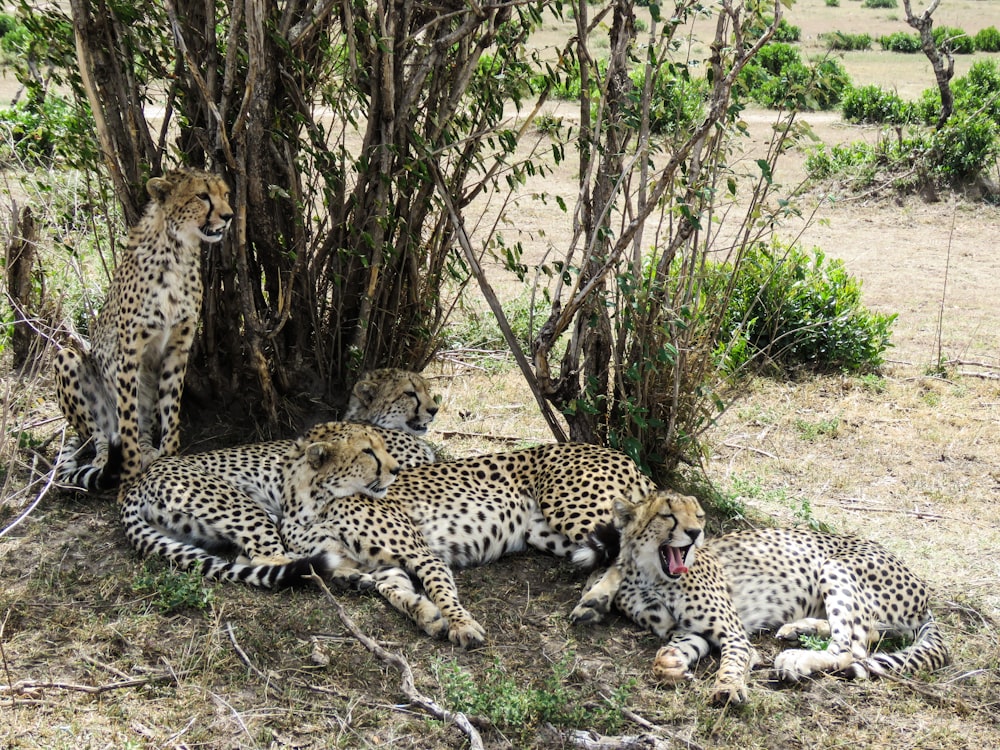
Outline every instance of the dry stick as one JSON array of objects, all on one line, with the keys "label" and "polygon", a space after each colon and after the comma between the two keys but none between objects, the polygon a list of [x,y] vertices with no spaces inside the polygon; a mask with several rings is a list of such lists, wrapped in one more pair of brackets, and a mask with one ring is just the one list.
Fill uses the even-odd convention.
[{"label": "dry stick", "polygon": [[234,648],[237,654],[246,666],[264,681],[265,685],[269,684],[272,680],[257,667],[252,662],[249,657],[237,642],[231,622],[227,621],[226,626],[227,633]]},{"label": "dry stick", "polygon": [[321,577],[314,573],[310,577],[319,587],[328,601],[333,605],[336,614],[350,634],[381,661],[397,669],[402,677],[401,689],[410,704],[422,709],[441,721],[454,723],[467,737],[472,750],[484,750],[484,744],[478,731],[474,728],[465,714],[460,712],[450,712],[416,690],[412,669],[404,657],[386,650],[376,641],[361,631],[340,603],[332,594]]}]

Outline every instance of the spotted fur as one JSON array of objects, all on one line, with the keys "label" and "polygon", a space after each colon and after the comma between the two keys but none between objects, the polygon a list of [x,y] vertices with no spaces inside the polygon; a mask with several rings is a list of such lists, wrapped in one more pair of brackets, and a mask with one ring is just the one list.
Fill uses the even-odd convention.
[{"label": "spotted fur", "polygon": [[113,488],[121,480],[131,481],[158,456],[175,454],[179,445],[179,411],[187,364],[202,306],[201,243],[219,243],[233,216],[227,184],[217,175],[182,168],[148,180],[146,187],[151,199],[140,222],[130,231],[127,249],[115,273],[106,300],[91,330],[91,343],[72,335],[55,357],[56,392],[63,413],[74,432],[58,456],[55,477],[61,484],[89,491]]},{"label": "spotted fur", "polygon": [[[621,535],[620,559],[584,595],[571,616],[577,622],[597,622],[614,605],[635,621],[668,641],[654,661],[654,673],[665,682],[676,682],[689,675],[689,669],[713,647],[721,649],[720,666],[713,693],[715,701],[740,703],[747,699],[746,673],[759,659],[746,634],[777,629],[776,637],[795,641],[802,635],[819,635],[831,639],[825,650],[788,649],[776,656],[773,667],[780,678],[795,681],[820,672],[838,672],[853,677],[937,669],[949,662],[946,646],[930,611],[928,587],[891,553],[872,541],[802,529],[761,529],[736,532],[703,542],[703,514],[695,499],[662,491],[635,507],[620,502],[615,508]],[[869,652],[870,645],[891,634],[914,638],[912,645],[897,652]]]},{"label": "spotted fur", "polygon": [[[319,508],[304,505],[301,499],[316,496],[330,500],[357,492],[373,498],[381,498],[400,470],[397,461],[388,453],[381,431],[368,425],[331,422],[318,425],[297,440],[280,440],[183,456],[165,457],[154,462],[136,482],[123,490],[121,517],[127,538],[142,556],[160,555],[186,571],[200,565],[201,574],[209,578],[239,582],[264,588],[277,588],[299,584],[312,568],[322,576],[341,565],[335,550],[295,557],[287,552],[278,529],[282,514],[292,506],[292,518],[321,513]],[[238,553],[242,557],[233,563],[222,553]]]},{"label": "spotted fur", "polygon": [[[530,547],[565,557],[584,547],[589,534],[611,519],[612,506],[616,498],[635,502],[653,490],[653,485],[624,454],[591,445],[553,444],[517,451],[423,465],[404,470],[382,500],[357,495],[330,501],[321,517],[287,514],[281,528],[289,549],[299,556],[333,552],[345,559],[334,578],[370,581],[387,600],[432,636],[444,635],[465,648],[483,644],[486,632],[461,604],[450,568],[484,564]],[[313,498],[304,504],[318,507],[323,503]]]},{"label": "spotted fur", "polygon": [[[155,461],[138,482],[123,494],[122,516],[128,538],[144,556],[161,555],[186,569],[199,562],[207,576],[271,588],[300,580],[311,564],[319,572],[328,572],[338,560],[324,553],[305,557],[305,562],[291,564],[278,528],[287,498],[296,495],[291,483],[299,477],[319,477],[315,486],[334,498],[354,487],[346,469],[358,472],[370,467],[365,463],[351,463],[349,453],[327,453],[330,467],[301,460],[302,444],[343,441],[364,436],[376,437],[393,461],[385,461],[377,447],[372,447],[384,471],[395,472],[394,466],[416,466],[435,459],[430,445],[409,431],[409,425],[427,425],[437,412],[424,380],[418,375],[400,370],[385,370],[365,376],[367,402],[353,411],[354,419],[386,425],[361,427],[358,423],[328,422],[311,429],[301,440],[280,440],[179,457],[165,457]],[[235,551],[258,562],[275,561],[283,564],[266,568],[230,563],[221,554]],[[386,477],[379,474],[377,488],[389,483]],[[363,454],[363,440],[354,452]],[[410,390],[418,391],[420,398],[414,398]]]}]

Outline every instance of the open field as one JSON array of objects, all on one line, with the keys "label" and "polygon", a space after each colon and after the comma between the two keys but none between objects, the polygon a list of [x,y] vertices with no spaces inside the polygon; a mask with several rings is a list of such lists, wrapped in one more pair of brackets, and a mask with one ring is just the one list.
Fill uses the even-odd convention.
[{"label": "open field", "polygon": [[[716,662],[703,664],[695,681],[673,689],[655,685],[649,669],[659,642],[620,617],[592,629],[572,628],[567,617],[581,590],[583,575],[552,559],[528,554],[456,575],[464,603],[488,630],[489,645],[472,653],[429,640],[373,595],[336,595],[358,626],[410,663],[417,690],[441,704],[480,697],[509,719],[477,723],[488,748],[627,747],[623,744],[574,745],[570,728],[593,729],[605,735],[643,737],[632,748],[826,748],[939,749],[1000,747],[1000,309],[998,304],[1000,209],[951,195],[936,203],[881,201],[808,193],[802,200],[813,221],[787,223],[777,233],[821,248],[863,279],[866,304],[898,315],[888,362],[880,378],[825,377],[789,382],[758,381],[710,434],[706,478],[750,514],[788,524],[816,521],[878,540],[902,557],[935,588],[935,610],[952,648],[953,664],[939,674],[857,684],[826,677],[788,688],[776,682],[765,665],[750,676],[750,703],[737,711],[706,705]],[[111,500],[50,492],[19,527],[0,539],[0,748],[465,748],[463,734],[407,703],[398,672],[361,647],[318,590],[265,594],[233,586],[191,586],[139,561],[122,537]],[[446,355],[429,372],[444,401],[431,438],[452,456],[550,439],[512,362],[498,356],[477,363]],[[829,30],[880,32],[906,30],[901,11],[865,10],[854,0],[829,9],[821,0],[797,0],[787,18],[803,29],[806,50],[820,51],[815,36]],[[933,83],[925,58],[869,52],[844,57],[854,82],[891,85],[910,98]],[[49,382],[4,380],[4,433],[58,427]],[[565,240],[558,228],[565,216],[534,201],[519,206],[518,227],[528,254],[536,258]],[[991,22],[992,0],[945,0],[935,20],[974,32]],[[804,116],[824,142],[877,138],[877,128],[844,125],[833,112]],[[801,182],[803,153],[793,152],[775,175],[790,190]],[[570,164],[547,178],[546,191],[574,195]],[[772,116],[756,110],[746,114],[753,134],[749,150],[765,138]],[[32,499],[22,494],[1,499],[0,528]],[[165,612],[156,600],[165,589],[187,594],[187,604]],[[521,292],[517,282],[493,267],[490,278],[509,295]],[[777,642],[765,637],[756,642],[771,657]],[[553,40],[566,38],[566,28],[552,29]],[[31,459],[21,451],[8,469]],[[959,74],[972,60],[959,57]]]}]

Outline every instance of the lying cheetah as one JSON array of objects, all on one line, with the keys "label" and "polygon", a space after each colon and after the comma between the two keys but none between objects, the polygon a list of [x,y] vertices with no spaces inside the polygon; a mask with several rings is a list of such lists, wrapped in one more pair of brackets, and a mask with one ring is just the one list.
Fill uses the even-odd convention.
[{"label": "lying cheetah", "polygon": [[[695,498],[660,491],[639,505],[617,502],[615,512],[622,542],[618,560],[583,596],[571,616],[576,623],[597,623],[613,604],[630,618],[669,641],[657,654],[653,670],[662,681],[677,682],[689,675],[689,669],[713,647],[721,648],[721,661],[713,693],[715,701],[740,703],[747,699],[746,674],[759,659],[746,634],[777,628],[777,638],[792,640],[810,633],[831,639],[825,651],[794,649],[782,651],[773,662],[776,673],[785,680],[798,680],[821,671],[838,671],[854,677],[939,668],[948,662],[947,648],[929,610],[927,586],[890,553],[872,541],[802,529],[765,529],[741,531],[704,541],[704,514]],[[912,645],[897,652],[869,653],[869,645],[892,633],[916,638]]]},{"label": "lying cheetah", "polygon": [[[233,216],[227,184],[219,176],[192,169],[179,169],[148,180],[146,189],[152,199],[139,223],[130,230],[127,249],[115,273],[106,300],[91,330],[91,344],[73,335],[55,357],[56,390],[62,412],[75,433],[67,440],[57,459],[55,477],[61,484],[89,491],[111,489],[121,480],[132,480],[158,456],[175,454],[179,445],[179,412],[187,363],[202,307],[201,243],[219,243]],[[83,454],[93,450],[93,459],[83,463]]]},{"label": "lying cheetah", "polygon": [[[367,433],[353,423],[328,422],[313,429],[300,440],[279,440],[178,457],[160,457],[123,496],[121,513],[129,541],[144,555],[160,554],[186,570],[199,562],[205,575],[269,588],[298,581],[311,562],[319,573],[328,569],[327,556],[307,558],[307,562],[286,568],[255,569],[251,566],[234,566],[221,554],[232,549],[259,562],[271,559],[282,562],[288,559],[278,528],[293,477],[313,471],[309,462],[295,464],[301,454],[303,441],[328,442],[374,434],[392,458],[392,462],[383,461],[390,472],[393,465],[416,466],[434,459],[433,451],[427,443],[407,430],[426,431],[437,410],[426,381],[418,374],[400,370],[381,370],[362,376],[366,398],[349,409],[353,419],[369,424]],[[323,454],[333,465],[322,470],[338,472],[349,464],[355,471],[365,465],[352,465],[344,453]],[[326,488],[324,473],[318,472],[320,486]],[[335,483],[331,492],[350,491]],[[382,477],[379,485],[389,483]]]},{"label": "lying cheetah", "polygon": [[[160,555],[186,571],[200,565],[203,576],[268,588],[279,588],[299,584],[312,568],[322,576],[341,565],[337,554],[324,550],[294,559],[287,554],[275,520],[290,509],[295,519],[307,514],[318,515],[322,509],[301,504],[314,494],[328,500],[356,493],[380,499],[399,471],[398,462],[388,453],[381,431],[369,425],[339,422],[320,423],[297,440],[280,440],[183,456],[165,457],[153,463],[133,485],[124,488],[120,513],[127,539],[143,556]],[[244,558],[231,563],[221,553],[236,551]]]},{"label": "lying cheetah", "polygon": [[[313,496],[291,500],[297,508],[324,508],[319,517],[286,507],[281,529],[290,555],[312,556],[325,552],[344,558],[332,577],[346,583],[369,581],[394,606],[432,636],[445,635],[461,647],[472,648],[484,643],[485,631],[460,602],[450,567],[480,565],[531,547],[564,557],[584,548],[588,537],[599,525],[609,523],[614,500],[637,501],[655,488],[625,454],[587,444],[552,444],[516,451],[423,465],[402,471],[383,499],[357,495],[325,499],[323,487],[313,488],[304,479],[296,483]],[[600,560],[601,552],[576,556],[580,565]]]}]

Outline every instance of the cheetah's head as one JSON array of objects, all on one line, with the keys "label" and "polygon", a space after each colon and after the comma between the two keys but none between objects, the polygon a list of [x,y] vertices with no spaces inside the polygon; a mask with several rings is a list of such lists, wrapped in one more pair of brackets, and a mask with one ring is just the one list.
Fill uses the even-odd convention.
[{"label": "cheetah's head", "polygon": [[233,211],[229,202],[230,191],[225,181],[217,175],[199,170],[185,168],[169,171],[161,177],[151,178],[146,185],[147,191],[153,200],[154,209],[162,211],[173,232],[182,239],[194,243],[201,241],[212,243],[221,241],[233,218]]},{"label": "cheetah's head", "polygon": [[616,501],[615,512],[618,526],[622,531],[621,543],[623,556],[630,555],[647,577],[675,579],[688,571],[694,562],[697,547],[703,545],[705,514],[696,498],[666,490],[653,492],[643,501],[634,505],[623,501]]},{"label": "cheetah's head", "polygon": [[385,368],[366,373],[354,386],[344,419],[366,423],[389,429],[405,431],[418,436],[425,434],[438,411],[438,398],[432,395],[427,380],[419,374],[401,369]]},{"label": "cheetah's head", "polygon": [[337,422],[328,422],[315,426],[297,441],[291,481],[295,492],[301,497],[308,496],[313,504],[320,506],[334,499],[359,493],[378,498],[384,497],[399,471],[399,464],[388,452],[383,438],[377,431],[366,425]]}]

